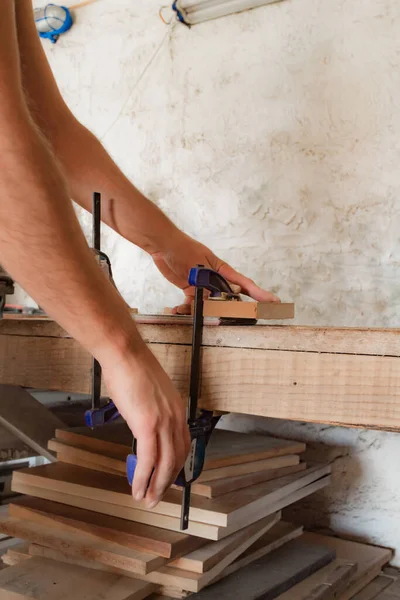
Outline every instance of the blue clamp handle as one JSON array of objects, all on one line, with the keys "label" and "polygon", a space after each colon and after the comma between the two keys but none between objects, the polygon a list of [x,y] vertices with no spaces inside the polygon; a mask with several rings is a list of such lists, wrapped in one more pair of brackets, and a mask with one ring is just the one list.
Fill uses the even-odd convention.
[{"label": "blue clamp handle", "polygon": [[85,413],[85,420],[86,426],[91,427],[95,427],[102,426],[115,420],[120,416],[120,414],[117,408],[111,400],[108,404],[101,408],[87,410]]},{"label": "blue clamp handle", "polygon": [[[219,416],[213,416],[212,411],[202,410],[200,415],[196,421],[189,427],[192,441],[191,450],[183,468],[175,481],[175,485],[181,487],[185,487],[197,480],[203,470],[208,442],[214,429],[220,418]],[[130,485],[132,485],[138,461],[137,455],[133,453],[127,456],[126,467],[126,473]]]},{"label": "blue clamp handle", "polygon": [[215,298],[221,297],[223,293],[224,293],[233,298],[238,296],[234,294],[227,280],[215,270],[203,267],[194,267],[190,269],[189,278],[189,285],[196,287],[200,287],[205,288],[211,292],[210,297]]}]

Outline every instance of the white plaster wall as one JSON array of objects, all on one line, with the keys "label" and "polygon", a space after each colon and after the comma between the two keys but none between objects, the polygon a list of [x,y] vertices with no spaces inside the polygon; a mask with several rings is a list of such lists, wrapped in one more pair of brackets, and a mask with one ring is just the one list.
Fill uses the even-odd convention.
[{"label": "white plaster wall", "polygon": [[[77,116],[102,139],[110,153],[133,181],[189,233],[208,244],[224,258],[288,300],[296,301],[297,323],[326,325],[399,326],[400,247],[398,243],[400,204],[400,3],[396,0],[290,0],[192,28],[176,27],[168,34],[154,63],[137,86],[139,75],[167,32],[157,15],[159,0],[101,0],[77,12],[75,28],[54,46],[44,45],[64,96]],[[230,426],[248,430],[269,431],[309,441],[311,456],[335,458],[333,487],[302,504],[302,516],[310,524],[400,549],[400,473],[398,467],[400,436],[393,433],[362,431],[262,419],[229,417]],[[116,282],[130,304],[150,312],[179,301],[179,293],[162,280],[146,255],[105,228],[104,245],[113,262]],[[81,216],[87,232],[90,218]]]}]

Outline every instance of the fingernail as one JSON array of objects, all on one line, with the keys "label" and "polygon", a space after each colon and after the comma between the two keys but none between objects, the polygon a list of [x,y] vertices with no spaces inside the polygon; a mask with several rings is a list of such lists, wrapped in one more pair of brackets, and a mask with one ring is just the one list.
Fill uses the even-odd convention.
[{"label": "fingernail", "polygon": [[148,509],[152,509],[155,508],[158,502],[156,500],[152,500],[147,503],[147,505]]}]

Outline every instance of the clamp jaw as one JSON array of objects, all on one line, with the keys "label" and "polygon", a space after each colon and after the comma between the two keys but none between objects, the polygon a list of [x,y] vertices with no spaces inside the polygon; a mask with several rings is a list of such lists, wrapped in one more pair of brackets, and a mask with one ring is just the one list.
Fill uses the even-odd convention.
[{"label": "clamp jaw", "polygon": [[2,318],[6,299],[6,295],[12,295],[14,292],[14,282],[10,276],[3,270],[0,265],[0,318]]}]

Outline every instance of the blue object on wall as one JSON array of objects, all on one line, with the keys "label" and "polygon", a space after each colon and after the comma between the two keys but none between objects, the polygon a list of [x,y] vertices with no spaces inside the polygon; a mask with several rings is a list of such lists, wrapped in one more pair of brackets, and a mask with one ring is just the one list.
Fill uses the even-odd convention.
[{"label": "blue object on wall", "polygon": [[42,8],[38,8],[34,10],[34,16],[37,30],[41,38],[49,39],[52,43],[56,43],[60,35],[71,29],[73,23],[71,14],[68,8],[54,4],[49,4]]}]

